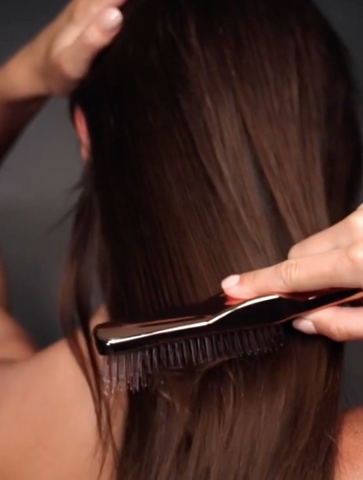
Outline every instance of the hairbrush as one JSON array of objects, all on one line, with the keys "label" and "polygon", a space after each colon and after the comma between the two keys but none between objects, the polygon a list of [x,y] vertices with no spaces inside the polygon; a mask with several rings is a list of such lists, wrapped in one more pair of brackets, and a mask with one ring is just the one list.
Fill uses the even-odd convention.
[{"label": "hairbrush", "polygon": [[93,332],[98,353],[105,357],[102,377],[106,393],[112,394],[117,390],[137,391],[150,385],[149,381],[152,376],[166,369],[182,369],[225,358],[246,357],[263,354],[275,351],[283,346],[285,338],[283,325],[297,318],[321,309],[333,306],[351,306],[363,298],[363,291],[359,289],[338,289],[311,294],[290,296],[270,295],[246,301],[235,301],[222,294],[215,296],[204,302],[168,311],[162,318],[130,323],[109,322],[96,326]]}]

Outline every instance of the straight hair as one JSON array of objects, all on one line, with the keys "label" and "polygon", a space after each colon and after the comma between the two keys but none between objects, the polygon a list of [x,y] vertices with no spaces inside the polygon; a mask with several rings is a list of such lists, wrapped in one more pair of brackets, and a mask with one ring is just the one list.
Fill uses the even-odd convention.
[{"label": "straight hair", "polygon": [[[158,315],[171,308],[204,300],[220,291],[220,280],[229,274],[261,268],[283,260],[292,245],[343,218],[352,207],[360,176],[361,154],[359,125],[355,108],[355,92],[345,47],[322,15],[310,0],[132,0],[125,5],[123,28],[110,47],[97,58],[90,74],[75,92],[70,103],[85,113],[91,141],[91,160],[86,167],[76,213],[62,299],[63,311],[74,310],[75,315],[64,314],[66,333],[80,323],[89,348],[96,388],[94,392],[98,415],[102,416],[100,384],[89,324],[94,269],[110,319],[126,322]],[[343,346],[321,337],[306,337],[287,327],[285,346],[275,353],[244,359],[223,360],[190,369],[164,373],[162,380],[155,378],[154,388],[130,395],[122,449],[115,459],[117,478],[127,480],[333,480],[336,461]],[[77,345],[72,344],[79,359]]]}]

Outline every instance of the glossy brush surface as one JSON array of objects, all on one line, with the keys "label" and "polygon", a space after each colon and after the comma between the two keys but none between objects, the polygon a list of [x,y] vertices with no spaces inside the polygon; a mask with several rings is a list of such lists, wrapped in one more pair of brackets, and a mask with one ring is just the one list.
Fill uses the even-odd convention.
[{"label": "glossy brush surface", "polygon": [[221,295],[214,297],[206,302],[173,312],[176,316],[142,322],[125,324],[113,323],[101,324],[94,329],[94,336],[99,353],[105,356],[103,377],[106,393],[111,394],[118,389],[135,391],[148,386],[150,378],[164,369],[180,369],[224,358],[246,357],[270,353],[282,347],[285,339],[282,324],[303,315],[329,306],[350,304],[363,299],[363,291],[358,289],[347,289],[312,295],[308,298],[286,298],[275,295],[242,302],[232,302]]},{"label": "glossy brush surface", "polygon": [[[180,312],[180,316],[168,317],[161,319],[127,324],[109,323],[98,326],[94,331],[97,347],[100,354],[105,355],[112,353],[121,353],[146,348],[167,342],[178,341],[200,335],[200,331],[203,330],[203,334],[208,335],[234,330],[239,327],[244,328],[259,327],[264,322],[272,307],[271,302],[278,302],[279,306],[275,305],[275,313],[279,318],[287,312],[285,302],[279,302],[280,297],[274,296],[227,306],[225,297],[219,296],[204,304],[204,314],[187,315],[189,308]],[[192,311],[201,310],[201,305],[197,305]],[[250,320],[246,322],[242,317]],[[243,307],[243,315],[241,311]]]},{"label": "glossy brush surface", "polygon": [[[109,323],[100,325],[95,328],[94,333],[97,349],[101,355],[108,355],[112,353],[122,353],[147,348],[167,342],[179,341],[202,335],[210,335],[238,330],[258,329],[264,327],[277,325],[330,304],[335,304],[347,301],[356,296],[362,294],[361,290],[353,289],[351,290],[342,290],[302,300],[274,295],[228,305],[232,301],[221,295],[206,302],[180,310],[179,316],[129,324]],[[194,315],[187,314],[195,311]]]}]

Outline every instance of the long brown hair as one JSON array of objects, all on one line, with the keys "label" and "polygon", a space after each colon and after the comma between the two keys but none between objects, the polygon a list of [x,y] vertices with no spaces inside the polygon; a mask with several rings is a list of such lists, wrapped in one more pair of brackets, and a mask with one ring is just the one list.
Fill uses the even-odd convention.
[{"label": "long brown hair", "polygon": [[[93,261],[105,304],[112,319],[131,322],[136,318],[157,315],[168,308],[200,301],[220,291],[220,280],[230,273],[251,270],[282,260],[294,243],[322,229],[349,213],[360,173],[361,153],[358,123],[354,106],[354,90],[344,46],[310,0],[131,0],[126,6],[124,28],[109,48],[99,56],[92,71],[74,95],[71,103],[80,107],[86,115],[91,139],[92,159],[86,169],[75,221],[64,298],[76,311],[86,339],[90,345],[89,320]],[[122,453],[117,468],[117,478],[124,480],[278,480],[328,480],[333,478],[339,421],[339,397],[343,347],[323,338],[307,338],[290,330],[286,346],[275,354],[258,356],[247,360],[234,359],[166,375],[162,384],[155,384],[155,389],[131,395]],[[74,323],[67,322],[67,332]],[[96,373],[97,367],[90,347]]]}]

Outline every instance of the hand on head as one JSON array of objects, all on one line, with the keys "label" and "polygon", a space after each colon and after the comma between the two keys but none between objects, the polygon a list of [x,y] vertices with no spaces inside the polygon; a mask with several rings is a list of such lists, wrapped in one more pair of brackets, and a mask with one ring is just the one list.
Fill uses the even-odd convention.
[{"label": "hand on head", "polygon": [[36,65],[37,75],[36,81],[41,85],[41,91],[46,95],[68,95],[77,84],[87,73],[96,55],[111,42],[120,29],[122,22],[122,15],[119,9],[127,0],[73,0],[57,18],[50,24],[31,42],[26,47],[24,52],[32,64]]},{"label": "hand on head", "polygon": [[[321,290],[331,288],[363,288],[363,204],[355,212],[339,223],[303,241],[292,248],[286,261],[274,266],[241,275],[233,275],[222,282],[222,286],[226,294],[232,298],[245,299],[262,296],[273,293],[292,293]],[[296,329],[308,334],[321,334],[329,337],[336,341],[363,340],[363,307],[351,309],[337,307],[319,311],[293,323]]]}]

